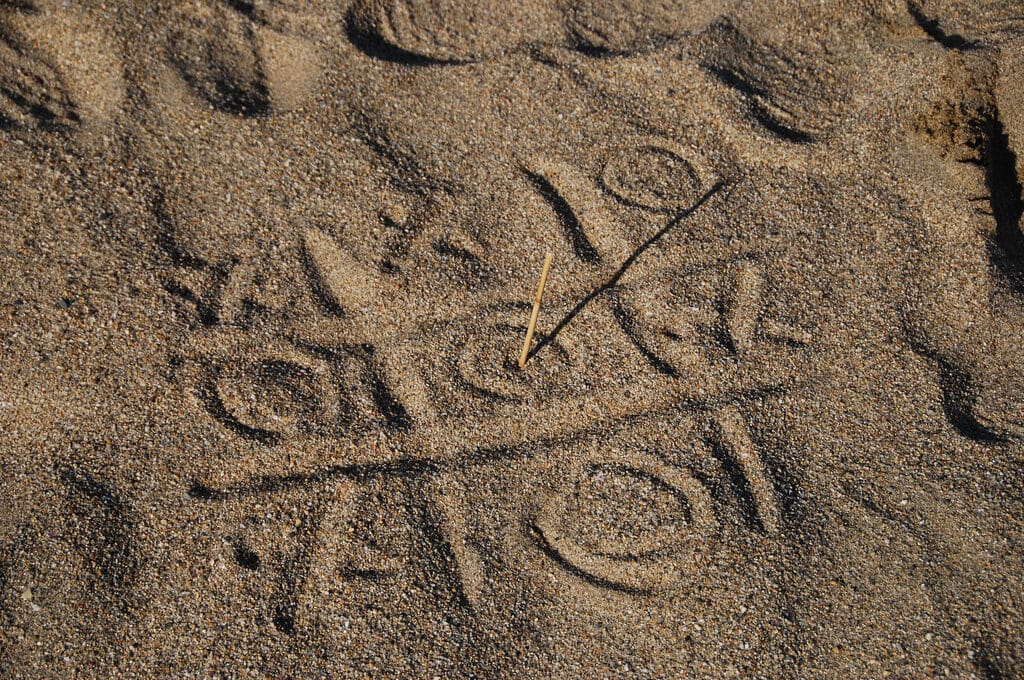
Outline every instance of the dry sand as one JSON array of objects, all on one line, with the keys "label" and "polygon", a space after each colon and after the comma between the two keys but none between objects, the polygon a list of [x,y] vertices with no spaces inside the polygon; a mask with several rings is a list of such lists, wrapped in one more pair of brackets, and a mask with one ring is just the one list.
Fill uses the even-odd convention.
[{"label": "dry sand", "polygon": [[[1021,230],[1024,141],[1024,8],[1018,0],[464,0],[173,0],[0,0],[0,654],[2,678],[1024,678],[1024,235]],[[529,366],[515,366],[545,252],[555,254]]]}]

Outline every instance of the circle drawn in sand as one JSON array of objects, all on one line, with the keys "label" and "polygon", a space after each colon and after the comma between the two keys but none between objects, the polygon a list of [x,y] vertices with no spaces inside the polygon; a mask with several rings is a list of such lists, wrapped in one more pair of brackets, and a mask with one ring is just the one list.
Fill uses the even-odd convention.
[{"label": "circle drawn in sand", "polygon": [[[620,458],[603,457],[589,461],[566,492],[556,495],[544,505],[533,522],[546,553],[569,571],[594,584],[625,592],[641,594],[666,590],[697,571],[705,560],[718,527],[708,490],[686,471],[672,466],[649,454],[634,454]],[[595,526],[604,531],[602,536],[593,535]]]},{"label": "circle drawn in sand", "polygon": [[336,420],[339,409],[339,394],[328,366],[289,347],[281,346],[250,357],[228,357],[207,361],[207,410],[220,421],[245,435],[258,439],[274,441],[293,432],[315,430]]},{"label": "circle drawn in sand", "polygon": [[464,344],[455,351],[457,383],[464,390],[485,398],[501,401],[518,403],[550,390],[550,375],[571,363],[569,352],[559,343],[554,342],[535,358],[529,371],[522,370],[517,366],[518,349],[525,334],[525,327],[507,323],[499,323],[484,331],[468,336]]},{"label": "circle drawn in sand", "polygon": [[695,158],[693,153],[671,140],[649,137],[644,137],[627,143],[616,150],[605,164],[601,177],[604,188],[620,200],[628,204],[660,211],[675,211],[693,205],[712,182],[711,173]]}]

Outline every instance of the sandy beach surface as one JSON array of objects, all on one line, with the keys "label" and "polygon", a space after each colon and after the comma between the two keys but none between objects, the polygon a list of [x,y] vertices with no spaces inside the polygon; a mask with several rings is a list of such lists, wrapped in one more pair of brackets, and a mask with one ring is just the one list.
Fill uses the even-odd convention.
[{"label": "sandy beach surface", "polygon": [[[0,678],[973,678],[1024,679],[1024,4],[1011,0],[0,0]],[[553,259],[526,368],[517,366],[545,254]]]}]

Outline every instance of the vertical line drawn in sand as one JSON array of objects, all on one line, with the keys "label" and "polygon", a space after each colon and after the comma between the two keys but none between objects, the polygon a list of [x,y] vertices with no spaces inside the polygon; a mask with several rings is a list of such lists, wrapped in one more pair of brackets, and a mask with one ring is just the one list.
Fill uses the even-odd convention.
[{"label": "vertical line drawn in sand", "polygon": [[719,181],[710,188],[691,206],[677,212],[667,224],[633,251],[605,282],[600,284],[589,293],[565,315],[548,335],[541,340],[531,352],[531,356],[537,353],[546,346],[555,340],[559,333],[588,305],[604,293],[610,290],[617,284],[632,265],[649,249],[687,218],[695,213],[706,203],[728,185],[725,181]]},{"label": "vertical line drawn in sand", "polygon": [[278,631],[290,636],[295,634],[302,597],[306,590],[311,574],[311,567],[315,564],[316,540],[324,521],[333,505],[333,499],[325,499],[321,498],[307,504],[308,510],[299,520],[294,529],[296,537],[294,552],[288,557],[280,568],[280,577],[276,593],[272,599],[272,623]]},{"label": "vertical line drawn in sand", "polygon": [[761,309],[763,286],[763,276],[759,266],[752,261],[744,261],[740,264],[731,297],[726,306],[725,323],[730,342],[734,351],[738,353],[743,353],[750,349],[753,344]]},{"label": "vertical line drawn in sand", "polygon": [[729,405],[718,410],[714,415],[716,445],[729,459],[724,461],[738,484],[742,487],[741,491],[748,496],[753,506],[754,514],[767,534],[773,536],[779,534],[781,523],[781,513],[776,497],[774,487],[765,465],[752,439],[742,414],[735,406]]},{"label": "vertical line drawn in sand", "polygon": [[452,474],[443,473],[432,479],[430,496],[433,508],[437,515],[434,521],[453,562],[452,569],[464,604],[471,608],[476,607],[482,596],[486,583],[482,557],[469,541],[469,531],[467,519],[467,506],[463,488],[459,485]]},{"label": "vertical line drawn in sand", "polygon": [[387,389],[400,413],[400,420],[405,423],[396,429],[406,429],[414,423],[419,427],[432,423],[436,420],[436,410],[432,400],[429,388],[419,371],[410,370],[411,359],[392,352],[380,352],[376,357],[380,380]]},{"label": "vertical line drawn in sand", "polygon": [[68,492],[67,498],[75,526],[73,541],[83,560],[104,587],[95,589],[97,596],[110,599],[110,604],[123,610],[128,608],[132,588],[142,565],[135,546],[135,527],[132,517],[132,507],[116,491],[85,470],[62,465],[57,470],[58,478]]},{"label": "vertical line drawn in sand", "polygon": [[583,261],[593,265],[619,261],[628,256],[631,249],[620,233],[617,221],[605,204],[606,200],[601,191],[579,171],[569,165],[541,157],[533,157],[524,164],[524,170],[544,198],[550,203],[560,219],[572,246],[574,254]]},{"label": "vertical line drawn in sand", "polygon": [[532,343],[541,305],[543,295],[553,257],[552,253],[548,252],[545,257],[542,272],[536,293],[527,329],[524,344],[518,362],[519,368],[525,368],[530,355],[530,347]]}]

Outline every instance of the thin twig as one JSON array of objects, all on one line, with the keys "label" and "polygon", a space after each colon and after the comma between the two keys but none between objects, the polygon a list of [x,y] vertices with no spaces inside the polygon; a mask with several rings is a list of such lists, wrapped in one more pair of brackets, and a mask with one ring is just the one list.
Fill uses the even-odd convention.
[{"label": "thin twig", "polygon": [[546,255],[538,288],[536,294],[528,327],[525,340],[519,360],[518,364],[520,368],[525,368],[528,359],[538,317],[544,289],[553,257],[552,253],[548,252]]}]

